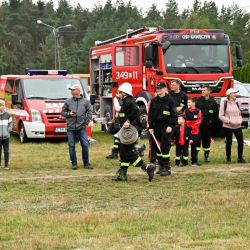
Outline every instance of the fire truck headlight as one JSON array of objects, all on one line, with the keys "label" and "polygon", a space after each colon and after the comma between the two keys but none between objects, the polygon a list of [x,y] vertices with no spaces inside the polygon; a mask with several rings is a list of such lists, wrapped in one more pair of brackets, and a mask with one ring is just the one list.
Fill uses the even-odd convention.
[{"label": "fire truck headlight", "polygon": [[32,122],[42,122],[42,119],[41,114],[38,110],[32,109],[31,108],[31,112]]}]

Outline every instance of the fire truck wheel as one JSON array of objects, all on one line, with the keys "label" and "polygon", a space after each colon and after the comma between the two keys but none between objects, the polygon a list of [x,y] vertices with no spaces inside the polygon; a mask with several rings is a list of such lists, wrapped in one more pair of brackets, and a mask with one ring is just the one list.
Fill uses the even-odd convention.
[{"label": "fire truck wheel", "polygon": [[112,122],[112,109],[110,105],[106,105],[104,111],[104,117],[106,118],[106,122],[107,123],[103,124],[103,130],[107,133],[113,133],[114,131],[114,124],[110,122]]},{"label": "fire truck wheel", "polygon": [[27,135],[24,127],[23,123],[20,124],[19,137],[20,143],[24,143],[28,141]]}]

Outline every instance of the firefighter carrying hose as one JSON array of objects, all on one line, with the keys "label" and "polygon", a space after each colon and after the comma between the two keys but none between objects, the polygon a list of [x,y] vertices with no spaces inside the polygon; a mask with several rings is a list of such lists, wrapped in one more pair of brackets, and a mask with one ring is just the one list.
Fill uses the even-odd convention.
[{"label": "firefighter carrying hose", "polygon": [[[160,167],[159,170],[159,174],[162,176],[167,176],[171,174],[170,169],[170,155],[171,143],[173,128],[176,123],[177,118],[177,114],[174,102],[172,98],[167,94],[166,83],[160,82],[156,87],[157,97],[153,98],[150,105],[148,118],[149,128],[149,132],[152,138],[152,147],[156,147],[158,162]],[[154,136],[160,143],[160,147],[159,149],[157,143],[154,139]]]},{"label": "firefighter carrying hose", "polygon": [[[132,92],[132,87],[130,83],[124,82],[118,89],[119,93],[121,93],[122,101],[123,101],[119,115],[119,122],[122,128],[118,133],[121,142],[120,147],[120,167],[116,175],[112,180],[117,181],[127,181],[127,170],[130,164],[136,167],[140,167],[147,173],[149,177],[149,182],[154,178],[155,165],[151,164],[148,164],[140,158],[135,148],[135,144],[138,138],[138,131],[140,128],[139,109],[137,105],[134,100]],[[127,136],[129,133],[130,137]]]}]

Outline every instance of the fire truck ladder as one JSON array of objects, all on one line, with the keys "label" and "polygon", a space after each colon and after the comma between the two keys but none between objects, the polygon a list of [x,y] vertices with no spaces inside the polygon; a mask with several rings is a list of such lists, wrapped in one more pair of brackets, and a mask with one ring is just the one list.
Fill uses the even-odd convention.
[{"label": "fire truck ladder", "polygon": [[138,29],[128,33],[112,38],[101,42],[96,45],[97,46],[105,45],[108,44],[113,43],[126,38],[130,38],[135,35],[137,35],[145,31],[149,31],[150,29],[148,27],[145,27]]}]

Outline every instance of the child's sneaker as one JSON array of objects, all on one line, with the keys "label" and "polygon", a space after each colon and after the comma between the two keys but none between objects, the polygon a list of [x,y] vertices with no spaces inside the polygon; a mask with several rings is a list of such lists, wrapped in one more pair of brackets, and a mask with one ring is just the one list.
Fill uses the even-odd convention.
[{"label": "child's sneaker", "polygon": [[9,170],[9,166],[7,165],[5,165],[4,169],[7,170]]}]

